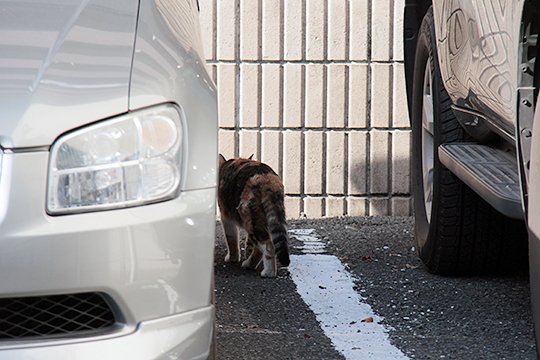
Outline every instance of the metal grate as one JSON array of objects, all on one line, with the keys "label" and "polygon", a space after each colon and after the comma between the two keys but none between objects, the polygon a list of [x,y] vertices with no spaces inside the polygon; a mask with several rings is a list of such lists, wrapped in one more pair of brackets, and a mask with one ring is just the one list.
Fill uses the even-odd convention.
[{"label": "metal grate", "polygon": [[31,297],[7,298],[0,299],[0,340],[55,336],[70,335],[76,335],[103,330],[113,327],[116,321],[112,310],[109,305],[101,295],[96,293],[82,293],[78,294]]}]

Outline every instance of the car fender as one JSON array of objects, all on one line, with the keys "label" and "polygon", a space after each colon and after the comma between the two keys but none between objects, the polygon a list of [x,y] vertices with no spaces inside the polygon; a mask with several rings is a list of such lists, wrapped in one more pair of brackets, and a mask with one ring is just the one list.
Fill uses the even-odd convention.
[{"label": "car fender", "polygon": [[[159,103],[170,102],[176,103],[182,110],[185,118],[184,140],[188,142],[185,167],[184,190],[198,189],[216,186],[217,169],[217,101],[217,92],[213,81],[207,72],[199,28],[197,3],[193,0],[183,1],[157,0],[155,1],[141,1],[130,90],[129,107],[131,111]],[[196,142],[190,142],[194,138],[200,139]]]}]

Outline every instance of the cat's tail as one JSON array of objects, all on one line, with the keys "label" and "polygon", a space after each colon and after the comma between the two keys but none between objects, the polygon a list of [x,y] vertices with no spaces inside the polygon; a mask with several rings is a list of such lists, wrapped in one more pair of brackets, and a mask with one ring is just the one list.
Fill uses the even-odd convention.
[{"label": "cat's tail", "polygon": [[288,266],[290,263],[288,243],[287,225],[284,204],[283,194],[274,192],[268,195],[266,199],[264,199],[263,204],[267,219],[269,231],[271,235],[277,258],[282,266]]}]

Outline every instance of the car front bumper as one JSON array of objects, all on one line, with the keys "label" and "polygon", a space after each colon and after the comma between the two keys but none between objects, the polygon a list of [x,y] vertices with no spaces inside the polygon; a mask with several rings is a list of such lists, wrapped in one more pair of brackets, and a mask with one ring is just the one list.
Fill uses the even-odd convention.
[{"label": "car front bumper", "polygon": [[[51,342],[46,340],[0,341],[0,357],[9,359],[40,358],[67,358],[59,352],[61,348],[74,354],[68,358],[84,359],[117,357],[121,349],[122,358],[139,359],[159,359],[166,353],[177,353],[181,358],[196,359],[206,356],[212,331],[211,283],[213,268],[213,251],[215,235],[215,188],[185,191],[173,200],[134,208],[61,216],[49,216],[45,210],[48,157],[48,151],[4,153],[0,181],[0,298],[36,296],[90,292],[104,294],[113,304],[119,330],[100,342],[109,353],[90,351],[97,338],[62,338]],[[68,345],[57,345],[66,341],[73,342]]]},{"label": "car front bumper", "polygon": [[142,322],[135,331],[127,335],[101,339],[94,339],[90,338],[83,341],[48,343],[38,345],[13,347],[2,350],[0,356],[3,360],[48,359],[104,360],[115,359],[146,360],[176,359],[191,360],[207,359],[209,352],[213,330],[214,318],[214,308],[212,306],[180,314]]}]

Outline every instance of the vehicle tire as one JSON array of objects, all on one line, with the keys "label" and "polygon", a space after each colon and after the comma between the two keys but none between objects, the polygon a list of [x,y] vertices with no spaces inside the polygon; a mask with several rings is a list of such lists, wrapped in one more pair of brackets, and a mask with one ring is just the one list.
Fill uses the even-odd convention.
[{"label": "vehicle tire", "polygon": [[442,83],[437,55],[433,13],[431,7],[424,18],[419,32],[414,69],[412,101],[412,153],[413,191],[415,218],[415,233],[419,256],[430,272],[445,275],[460,275],[504,272],[527,266],[527,251],[526,232],[523,222],[506,218],[491,207],[440,163],[438,156],[438,148],[440,144],[467,141],[466,134],[457,121],[451,108],[451,101]]}]

